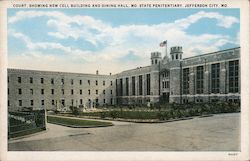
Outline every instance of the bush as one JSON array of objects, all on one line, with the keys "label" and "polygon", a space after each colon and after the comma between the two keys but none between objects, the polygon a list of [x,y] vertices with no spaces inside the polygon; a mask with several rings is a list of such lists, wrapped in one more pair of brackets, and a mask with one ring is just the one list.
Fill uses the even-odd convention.
[{"label": "bush", "polygon": [[76,116],[80,114],[79,110],[78,109],[76,106],[71,106],[69,107],[72,113],[72,114]]}]

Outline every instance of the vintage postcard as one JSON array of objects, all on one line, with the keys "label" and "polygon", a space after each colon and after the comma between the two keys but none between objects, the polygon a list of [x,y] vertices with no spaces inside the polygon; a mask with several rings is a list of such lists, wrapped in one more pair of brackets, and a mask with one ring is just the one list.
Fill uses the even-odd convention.
[{"label": "vintage postcard", "polygon": [[11,160],[249,160],[249,24],[249,0],[231,1],[101,1],[35,1],[6,1],[0,2],[1,60],[1,148],[0,159],[4,161]]}]

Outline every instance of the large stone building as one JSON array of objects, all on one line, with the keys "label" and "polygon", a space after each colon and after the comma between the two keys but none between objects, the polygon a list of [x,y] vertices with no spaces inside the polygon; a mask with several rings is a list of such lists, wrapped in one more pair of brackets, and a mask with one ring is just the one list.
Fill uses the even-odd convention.
[{"label": "large stone building", "polygon": [[41,109],[39,108],[68,110],[70,106],[84,107],[87,108],[99,105],[132,104],[144,104],[161,102],[170,103],[204,102],[225,101],[240,102],[240,48],[234,48],[201,55],[182,59],[182,47],[177,46],[170,49],[170,55],[166,54],[162,59],[161,52],[151,52],[151,66],[139,67],[135,69],[127,70],[114,75],[101,75],[97,73],[93,74],[70,73],[41,71],[14,69],[8,69],[8,106],[10,110],[18,110],[27,107],[35,109]]}]

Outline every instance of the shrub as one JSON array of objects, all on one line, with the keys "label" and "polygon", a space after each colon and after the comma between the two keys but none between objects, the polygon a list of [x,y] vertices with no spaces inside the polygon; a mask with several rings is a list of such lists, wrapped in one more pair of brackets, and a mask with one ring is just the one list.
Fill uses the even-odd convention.
[{"label": "shrub", "polygon": [[76,106],[71,106],[69,107],[72,113],[72,114],[76,116],[80,114],[79,110],[78,109]]}]

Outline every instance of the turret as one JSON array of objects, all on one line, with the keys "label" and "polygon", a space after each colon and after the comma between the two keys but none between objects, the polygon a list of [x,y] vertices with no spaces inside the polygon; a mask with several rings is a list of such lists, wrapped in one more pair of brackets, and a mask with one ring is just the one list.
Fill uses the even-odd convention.
[{"label": "turret", "polygon": [[174,46],[176,47],[171,47],[170,51],[171,59],[172,60],[182,60],[182,56],[183,52],[182,51],[182,47],[180,46]]},{"label": "turret", "polygon": [[151,55],[151,65],[156,65],[160,64],[161,58],[162,60],[161,53],[159,52],[152,52]]}]

